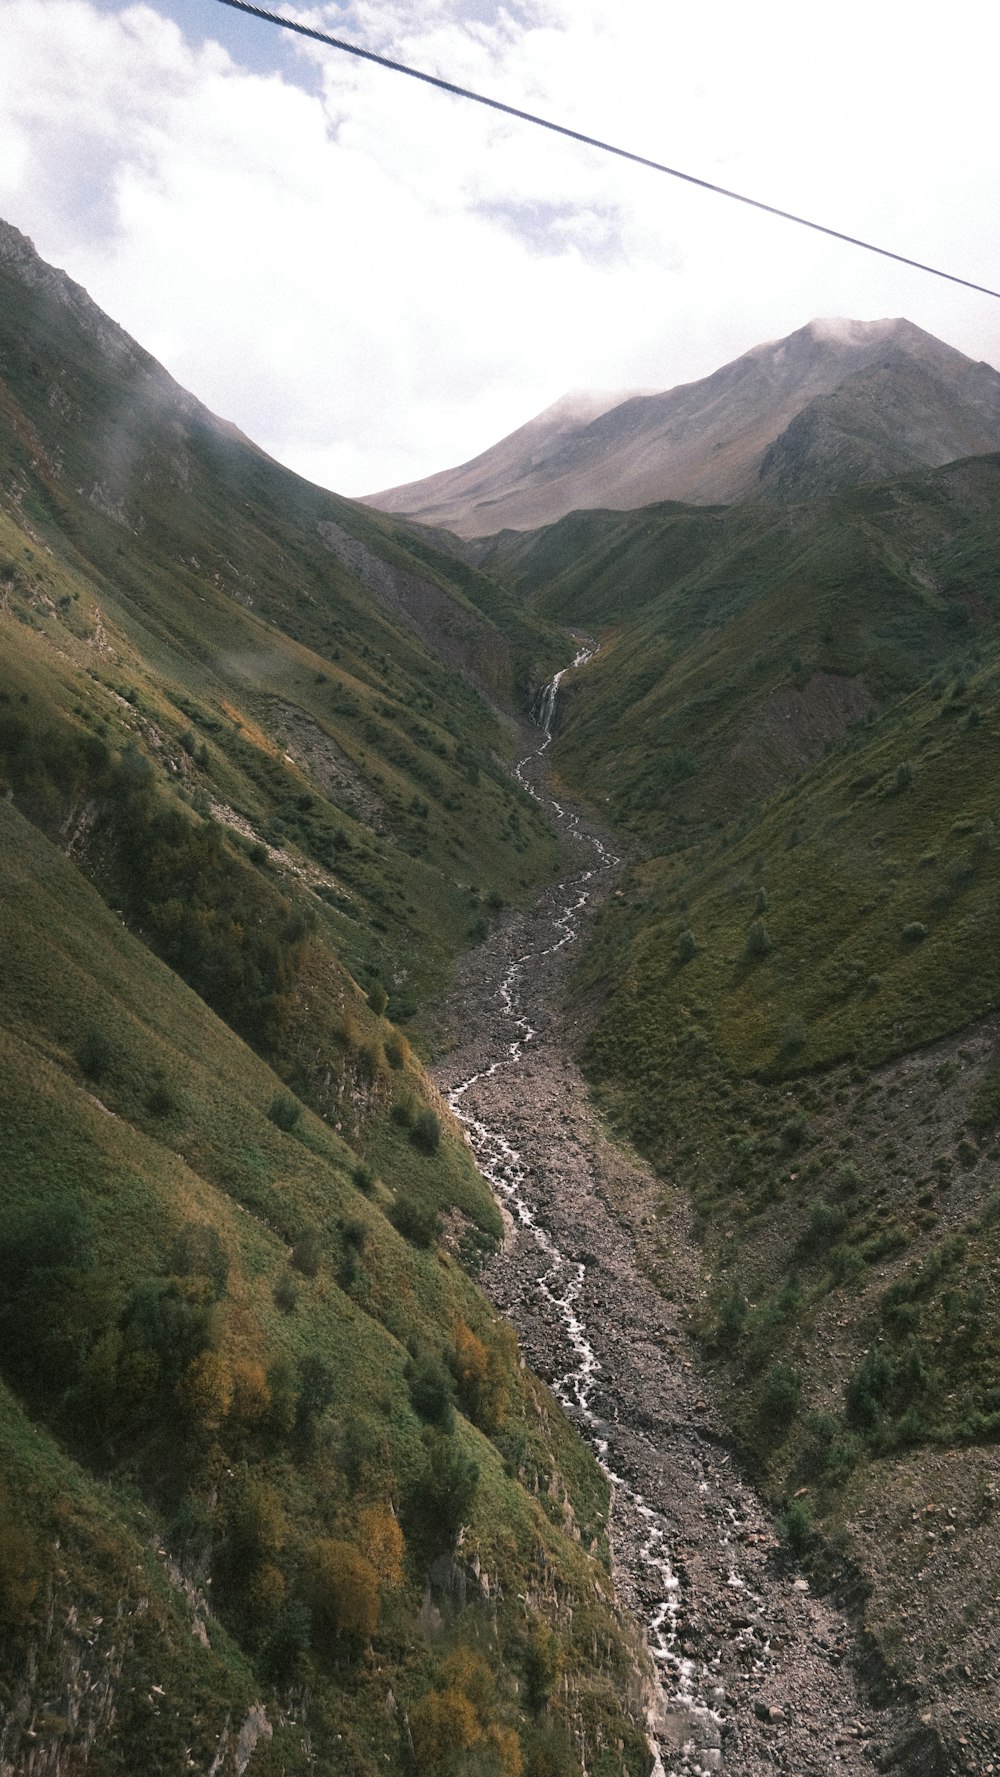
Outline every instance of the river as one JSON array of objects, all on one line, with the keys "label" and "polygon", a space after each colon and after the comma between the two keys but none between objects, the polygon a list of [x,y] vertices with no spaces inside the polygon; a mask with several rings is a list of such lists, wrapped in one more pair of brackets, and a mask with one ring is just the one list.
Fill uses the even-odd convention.
[{"label": "river", "polygon": [[905,1726],[895,1707],[878,1709],[864,1695],[848,1619],[836,1600],[818,1599],[781,1556],[768,1514],[737,1468],[687,1334],[687,1320],[702,1287],[685,1205],[604,1132],[572,1056],[583,1031],[567,1021],[564,995],[570,960],[596,907],[612,890],[621,865],[606,834],[551,791],[547,758],[561,673],[535,706],[539,728],[516,772],[527,791],[545,802],[566,833],[567,873],[526,913],[506,913],[488,942],[467,959],[446,1013],[457,1043],[436,1070],[438,1081],[505,1213],[507,1237],[482,1282],[518,1332],[523,1350],[597,1454],[612,1485],[611,1539],[617,1596],[644,1626],[656,1680],[649,1711],[650,1777],[763,1777],[764,1772],[870,1774]]}]

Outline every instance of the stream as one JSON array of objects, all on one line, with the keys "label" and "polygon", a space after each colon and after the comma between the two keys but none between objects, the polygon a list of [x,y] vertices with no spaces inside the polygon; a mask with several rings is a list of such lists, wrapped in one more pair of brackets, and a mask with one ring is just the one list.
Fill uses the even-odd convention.
[{"label": "stream", "polygon": [[[648,1711],[649,1777],[755,1777],[767,1771],[870,1773],[902,1726],[894,1711],[873,1709],[857,1683],[846,1616],[775,1559],[777,1541],[765,1509],[737,1469],[688,1340],[687,1318],[703,1287],[683,1204],[664,1205],[663,1188],[642,1163],[609,1142],[571,1055],[580,1033],[559,1009],[572,951],[596,906],[611,892],[621,863],[589,819],[552,796],[546,763],[561,672],[538,699],[538,740],[517,767],[518,780],[563,824],[573,870],[542,893],[532,911],[506,915],[489,941],[468,958],[448,1011],[452,1029],[465,1035],[437,1069],[438,1082],[504,1212],[508,1237],[483,1274],[484,1286],[517,1330],[524,1353],[594,1449],[612,1488],[611,1535],[615,1584],[620,1601],[643,1625],[656,1677]],[[592,657],[584,647],[572,666]]]}]

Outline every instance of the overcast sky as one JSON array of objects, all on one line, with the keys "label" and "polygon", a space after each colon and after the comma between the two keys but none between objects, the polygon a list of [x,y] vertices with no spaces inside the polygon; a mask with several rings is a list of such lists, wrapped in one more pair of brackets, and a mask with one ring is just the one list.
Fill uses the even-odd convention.
[{"label": "overcast sky", "polygon": [[[571,389],[660,389],[701,376],[760,341],[782,336],[817,315],[906,316],[971,355],[1000,366],[1000,304],[534,130],[235,13],[215,0],[3,0],[0,66],[0,210],[215,411],[236,423],[281,461],[337,491],[359,495],[465,461]],[[676,166],[1000,289],[1000,134],[997,130],[998,9],[970,0],[928,10],[904,0],[703,1],[698,7],[662,0],[364,0],[273,9]]]}]

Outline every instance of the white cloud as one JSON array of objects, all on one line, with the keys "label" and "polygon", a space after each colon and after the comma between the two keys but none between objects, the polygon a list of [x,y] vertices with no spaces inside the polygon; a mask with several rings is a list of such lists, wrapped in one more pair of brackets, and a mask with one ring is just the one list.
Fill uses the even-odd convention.
[{"label": "white cloud", "polygon": [[[239,65],[216,43],[189,44],[169,15],[174,0],[113,10],[113,0],[6,0],[0,90],[0,208],[202,398],[294,468],[352,493],[418,476],[475,453],[570,387],[670,386],[819,314],[904,314],[974,355],[1000,362],[1000,306],[285,34],[272,77]],[[360,0],[295,9],[297,17],[510,102],[996,286],[993,211],[1000,154],[992,122],[996,24],[966,0],[924,35],[908,6],[846,0],[834,11],[764,0],[755,10],[720,0],[699,9],[651,8],[645,0],[527,0],[504,7],[481,0]]]}]

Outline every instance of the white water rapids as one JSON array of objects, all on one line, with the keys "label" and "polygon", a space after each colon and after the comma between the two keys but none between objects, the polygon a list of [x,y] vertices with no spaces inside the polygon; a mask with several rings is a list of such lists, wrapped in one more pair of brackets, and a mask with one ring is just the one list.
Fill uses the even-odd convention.
[{"label": "white water rapids", "polygon": [[[684,1655],[679,1628],[682,1586],[670,1556],[667,1526],[661,1514],[615,1469],[614,1428],[601,1420],[591,1404],[601,1368],[579,1306],[586,1274],[585,1264],[567,1257],[540,1223],[530,1197],[530,1172],[521,1154],[503,1133],[470,1113],[463,1103],[472,1087],[503,1069],[516,1068],[537,1034],[524,1009],[523,985],[529,965],[575,941],[579,915],[589,902],[594,868],[585,868],[562,883],[561,904],[553,914],[553,942],[546,947],[515,957],[500,984],[500,999],[508,1035],[505,1047],[485,1068],[454,1085],[446,1096],[453,1112],[464,1127],[480,1169],[519,1225],[532,1236],[547,1263],[537,1289],[561,1321],[573,1363],[551,1383],[555,1394],[590,1441],[612,1486],[613,1516],[620,1525],[630,1514],[647,1580],[652,1579],[657,1598],[645,1627],[662,1694],[662,1706],[649,1710],[650,1777],[692,1777],[722,1770],[720,1705],[724,1699],[717,1671]],[[538,800],[543,800],[524,773],[549,747],[561,671],[540,696],[534,712],[544,738],[517,766],[518,781]],[[618,863],[594,835],[580,831],[578,818],[548,796],[549,805],[574,838],[593,848],[603,866]],[[731,1586],[742,1587],[731,1545],[727,1549]],[[668,1747],[656,1730],[668,1719],[672,1725]],[[592,649],[582,648],[572,664],[575,668],[591,658]],[[690,1733],[676,1728],[678,1720],[690,1722]]]}]

